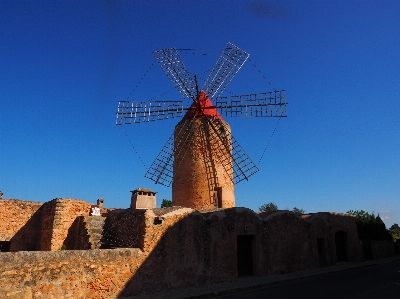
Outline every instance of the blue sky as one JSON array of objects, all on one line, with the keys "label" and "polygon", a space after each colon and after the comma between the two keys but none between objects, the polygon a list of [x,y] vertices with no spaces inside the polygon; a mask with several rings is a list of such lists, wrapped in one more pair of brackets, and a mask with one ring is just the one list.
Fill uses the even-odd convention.
[{"label": "blue sky", "polygon": [[194,49],[180,53],[190,72],[206,77],[226,43],[230,41],[250,53],[250,58],[226,90],[232,93],[242,94],[287,89],[288,117],[280,120],[227,118],[234,136],[261,170],[235,188],[237,205],[257,210],[263,203],[274,202],[282,209],[302,208],[309,212],[328,211],[343,212],[362,209],[380,215],[388,226],[400,222],[400,119],[399,115],[400,73],[400,1],[119,1],[6,1],[0,1],[0,170],[0,187],[5,197],[45,202],[58,197],[71,197],[93,202],[103,196],[107,207],[129,207],[130,191],[138,187],[146,187],[157,191],[158,205],[163,198],[171,199],[171,189],[155,184],[144,177],[145,172],[171,134],[178,119],[120,127],[115,125],[115,113],[119,100],[182,99],[154,60],[152,52],[163,48]]}]

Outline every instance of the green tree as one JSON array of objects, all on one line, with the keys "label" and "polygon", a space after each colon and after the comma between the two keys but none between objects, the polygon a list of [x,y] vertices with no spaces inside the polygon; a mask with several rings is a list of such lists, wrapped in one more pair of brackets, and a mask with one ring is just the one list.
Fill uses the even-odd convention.
[{"label": "green tree", "polygon": [[374,213],[371,214],[365,211],[361,210],[360,211],[356,210],[356,211],[351,210],[346,213],[351,214],[356,216],[356,221],[359,238],[361,240],[367,239],[374,240],[388,240],[392,239],[391,233],[387,230],[385,225],[379,215],[375,217]]},{"label": "green tree", "polygon": [[292,210],[292,212],[299,216],[305,214],[305,210],[304,209],[300,209],[296,207],[295,206]]},{"label": "green tree", "polygon": [[274,211],[278,210],[278,208],[276,204],[272,202],[265,204],[263,204],[260,208],[259,206],[259,211],[261,212],[265,212]]},{"label": "green tree", "polygon": [[400,226],[396,223],[395,223],[390,227],[389,231],[391,234],[394,242],[400,241]]},{"label": "green tree", "polygon": [[172,207],[172,202],[171,200],[163,199],[162,201],[161,208]]}]

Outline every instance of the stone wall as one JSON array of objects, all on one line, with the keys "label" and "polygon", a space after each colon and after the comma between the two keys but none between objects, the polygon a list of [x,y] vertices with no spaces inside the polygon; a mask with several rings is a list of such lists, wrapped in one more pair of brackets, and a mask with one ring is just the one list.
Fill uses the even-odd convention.
[{"label": "stone wall", "polygon": [[329,227],[329,238],[330,236],[329,244],[331,244],[328,250],[330,250],[329,254],[332,258],[333,264],[337,261],[335,241],[335,234],[341,231],[345,232],[346,236],[346,249],[347,261],[358,261],[363,259],[361,245],[358,236],[357,228],[355,219],[354,215],[338,213],[330,212],[321,212],[303,216],[309,222],[313,217],[317,217],[325,221]]},{"label": "stone wall", "polygon": [[67,198],[57,198],[44,204],[43,206],[41,232],[40,250],[57,250],[62,247],[67,237],[69,229],[78,216],[85,216],[90,214],[91,204],[80,200]]},{"label": "stone wall", "polygon": [[64,244],[67,250],[87,250],[91,249],[90,246],[89,239],[89,235],[86,227],[86,223],[85,218],[91,216],[78,216],[72,224],[68,231],[68,233],[66,238]]},{"label": "stone wall", "polygon": [[11,243],[10,251],[29,250],[38,250],[37,241],[39,237],[39,233],[37,229],[40,225],[41,211],[42,203],[18,200],[10,199],[6,199],[4,200],[0,200],[0,241],[10,241]]},{"label": "stone wall", "polygon": [[144,210],[140,209],[136,210],[126,209],[116,209],[108,213],[103,230],[103,236],[101,240],[103,248],[115,248],[122,247],[139,248],[143,250],[144,246],[144,234],[146,222],[145,214],[152,210]]},{"label": "stone wall", "polygon": [[363,243],[368,242],[370,247],[371,247],[372,258],[375,259],[380,259],[390,257],[396,255],[396,250],[395,243],[391,240],[382,240],[376,241],[378,240],[363,240]]},{"label": "stone wall", "polygon": [[310,233],[310,239],[313,256],[318,256],[318,266],[323,267],[328,266],[333,264],[335,259],[333,255],[332,249],[336,245],[332,243],[331,232],[331,228],[325,220],[317,216],[307,215],[302,215],[301,218],[304,219],[311,224]]},{"label": "stone wall", "polygon": [[[0,241],[6,241],[10,242],[9,251],[20,251],[49,250],[58,250],[66,241],[68,234],[70,235],[70,243],[73,233],[77,233],[79,226],[76,219],[80,216],[89,216],[91,209],[91,204],[80,200],[68,198],[57,198],[53,200],[45,203],[32,202],[12,199],[6,199],[0,200]],[[89,249],[98,246],[88,243],[85,244],[84,236],[80,236],[82,240],[71,240],[74,242],[80,242],[78,246],[72,245],[77,249]],[[105,215],[113,209],[109,209],[101,208],[101,212]],[[94,235],[99,233],[96,228],[90,235]]]},{"label": "stone wall", "polygon": [[143,253],[138,249],[119,249],[115,250],[99,250],[71,251],[67,250],[52,252],[32,252],[0,253],[0,298],[15,299],[28,299],[39,298],[43,299],[64,298],[83,298],[87,299],[110,298],[116,298],[123,287],[137,272],[144,259]]},{"label": "stone wall", "polygon": [[9,241],[32,217],[39,209],[42,205],[42,203],[26,201],[11,199],[0,200],[0,240],[5,241]]},{"label": "stone wall", "polygon": [[318,257],[317,248],[312,237],[311,229],[312,225],[291,212],[287,211],[278,211],[266,216],[260,215],[264,220],[264,233],[262,237],[262,263],[263,267],[262,272],[263,275],[279,274],[309,269],[318,268]]},{"label": "stone wall", "polygon": [[39,245],[40,250],[50,250],[51,246],[51,242],[54,223],[55,215],[55,211],[57,202],[55,198],[54,200],[45,203],[42,208],[41,223],[40,227],[37,229],[40,229],[40,236]]},{"label": "stone wall", "polygon": [[[50,252],[32,252],[0,253],[0,298],[42,298],[119,298],[175,288],[204,285],[215,282],[231,281],[237,279],[240,274],[238,267],[239,255],[239,241],[241,237],[250,237],[252,274],[263,276],[315,268],[319,266],[318,247],[313,237],[331,239],[331,234],[325,227],[321,230],[313,229],[313,221],[327,223],[315,214],[312,221],[307,221],[288,211],[281,211],[257,214],[247,208],[233,208],[211,212],[201,212],[186,208],[171,207],[173,208],[146,210],[116,210],[109,212],[102,237],[110,236],[114,238],[114,247],[122,246],[139,247],[128,249],[65,250]],[[81,227],[85,217],[78,217],[73,226]],[[348,238],[358,238],[348,228]],[[85,205],[77,205],[77,213],[82,212]],[[68,201],[63,200],[64,208],[68,205]],[[80,230],[70,230],[71,234]],[[54,200],[53,204],[57,206],[58,201]],[[53,218],[57,219],[56,212]]]}]

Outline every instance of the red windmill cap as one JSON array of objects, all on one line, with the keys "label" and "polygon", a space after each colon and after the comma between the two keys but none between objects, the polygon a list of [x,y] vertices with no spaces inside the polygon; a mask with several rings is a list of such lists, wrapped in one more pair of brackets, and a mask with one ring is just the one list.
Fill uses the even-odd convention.
[{"label": "red windmill cap", "polygon": [[196,99],[190,107],[186,114],[184,115],[183,119],[187,119],[195,117],[198,118],[205,117],[209,117],[216,118],[222,120],[223,120],[222,116],[219,113],[207,95],[203,90],[201,90]]}]

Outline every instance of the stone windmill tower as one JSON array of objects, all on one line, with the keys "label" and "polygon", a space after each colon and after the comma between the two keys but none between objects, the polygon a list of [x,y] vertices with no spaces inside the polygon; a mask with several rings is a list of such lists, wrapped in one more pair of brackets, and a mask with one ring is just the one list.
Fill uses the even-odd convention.
[{"label": "stone windmill tower", "polygon": [[[150,101],[142,102],[120,101],[118,106],[117,117],[117,125],[129,124],[182,117],[181,121],[177,124],[173,133],[146,173],[146,177],[166,186],[172,185],[172,201],[174,206],[182,206],[200,210],[210,210],[235,206],[234,185],[256,173],[258,169],[233,136],[229,125],[221,116],[238,117],[286,117],[286,99],[285,90],[227,97],[220,96],[248,58],[249,54],[233,44],[228,43],[199,91],[196,75],[192,76],[187,70],[175,48],[163,49],[152,53],[161,67],[183,97],[183,101]],[[188,106],[187,101],[192,102]]]}]

